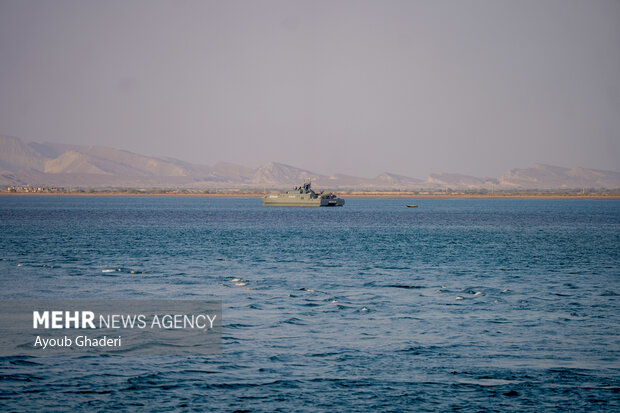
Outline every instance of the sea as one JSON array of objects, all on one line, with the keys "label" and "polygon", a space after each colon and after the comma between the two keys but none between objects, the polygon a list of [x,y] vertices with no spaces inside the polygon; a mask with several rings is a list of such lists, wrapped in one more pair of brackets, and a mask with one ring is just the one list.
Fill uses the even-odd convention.
[{"label": "sea", "polygon": [[222,353],[210,355],[145,355],[65,354],[53,356],[17,355],[0,357],[0,411],[210,411],[237,412],[620,411],[620,200],[347,199],[344,208],[299,208],[263,207],[259,198],[4,196],[0,198],[0,299],[55,299],[117,300],[150,299],[222,300]]}]

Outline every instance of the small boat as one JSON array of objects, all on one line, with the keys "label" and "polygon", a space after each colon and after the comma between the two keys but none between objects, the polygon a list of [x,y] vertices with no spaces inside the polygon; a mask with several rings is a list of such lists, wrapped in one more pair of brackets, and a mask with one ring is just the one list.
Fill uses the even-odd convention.
[{"label": "small boat", "polygon": [[413,204],[411,205],[407,205],[408,208],[416,208],[419,206],[417,205]]}]

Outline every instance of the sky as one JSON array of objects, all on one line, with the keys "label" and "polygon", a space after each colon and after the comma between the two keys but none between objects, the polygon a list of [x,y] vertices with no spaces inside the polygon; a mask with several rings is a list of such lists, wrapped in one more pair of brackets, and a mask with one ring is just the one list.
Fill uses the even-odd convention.
[{"label": "sky", "polygon": [[409,1],[318,0],[298,1],[141,1],[64,1],[0,0],[0,133],[28,141],[109,146],[151,156],[167,156],[205,165],[225,160],[254,168],[273,160],[325,174],[342,173],[371,178],[384,171],[422,178],[433,172],[450,172],[493,177],[536,162],[571,167],[620,170],[620,1],[523,0]]}]

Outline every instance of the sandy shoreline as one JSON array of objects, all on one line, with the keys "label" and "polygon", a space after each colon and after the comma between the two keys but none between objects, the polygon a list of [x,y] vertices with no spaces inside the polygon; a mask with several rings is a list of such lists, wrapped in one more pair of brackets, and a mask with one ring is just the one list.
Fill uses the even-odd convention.
[{"label": "sandy shoreline", "polygon": [[[446,194],[442,193],[426,194],[395,192],[339,192],[338,196],[343,198],[376,199],[487,199],[539,199],[543,200],[562,199],[620,200],[620,194],[522,194],[518,193],[484,194],[472,194],[462,193]],[[52,196],[75,197],[176,197],[199,198],[261,198],[264,193],[250,192],[229,192],[207,193],[140,193],[118,192],[0,192],[0,196]]]}]

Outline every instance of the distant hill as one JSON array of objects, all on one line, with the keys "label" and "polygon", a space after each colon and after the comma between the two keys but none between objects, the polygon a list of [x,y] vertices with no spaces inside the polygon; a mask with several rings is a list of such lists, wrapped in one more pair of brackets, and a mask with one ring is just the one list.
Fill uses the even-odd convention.
[{"label": "distant hill", "polygon": [[526,169],[514,169],[499,178],[499,183],[502,187],[510,189],[558,189],[581,188],[620,188],[620,172],[598,170],[581,168],[566,168],[541,164],[535,164],[531,167]]},{"label": "distant hill", "polygon": [[434,173],[429,175],[427,182],[429,182],[445,188],[471,189],[492,189],[494,185],[497,185],[497,180],[487,178],[485,179],[472,176],[452,173]]},{"label": "distant hill", "polygon": [[20,139],[8,136],[0,136],[0,170],[5,170],[15,172],[23,169],[34,168],[32,169],[41,168],[49,158],[43,155],[38,151],[29,145],[24,144]]},{"label": "distant hill", "polygon": [[291,166],[274,162],[271,162],[259,167],[254,173],[250,182],[259,185],[264,185],[277,187],[280,186],[291,186],[300,185],[303,181],[308,180],[315,182],[321,180],[325,180],[325,176]]},{"label": "distant hill", "polygon": [[568,168],[539,164],[523,169],[514,169],[498,178],[482,178],[452,173],[432,173],[424,180],[386,172],[372,178],[366,178],[340,174],[328,176],[281,163],[271,162],[254,169],[232,163],[220,162],[212,166],[190,163],[172,158],[150,157],[103,146],[86,146],[45,143],[24,143],[17,137],[0,136],[0,186],[21,185],[96,188],[112,187],[210,189],[260,189],[289,188],[310,179],[320,189],[381,190],[472,190],[593,189],[620,189],[620,172],[578,168]]}]

